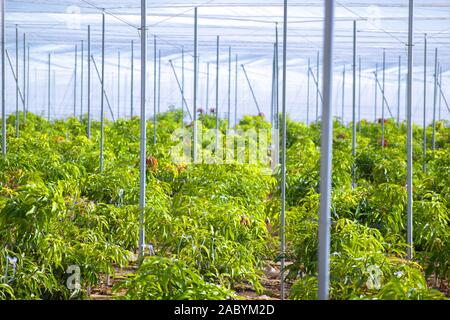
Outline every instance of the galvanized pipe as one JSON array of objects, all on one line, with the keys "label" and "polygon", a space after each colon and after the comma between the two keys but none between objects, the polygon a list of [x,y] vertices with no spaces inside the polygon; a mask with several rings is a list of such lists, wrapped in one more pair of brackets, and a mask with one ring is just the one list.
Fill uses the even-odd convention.
[{"label": "galvanized pipe", "polygon": [[104,146],[104,93],[105,89],[104,86],[105,64],[105,11],[103,8],[102,17],[102,25],[101,56],[101,112],[100,117],[101,121],[100,138],[100,171],[102,174],[104,167],[104,156],[103,152]]},{"label": "galvanized pipe", "polygon": [[287,0],[284,0],[284,8],[283,31],[283,61],[282,106],[282,181],[281,189],[282,193],[282,204],[280,221],[281,229],[281,254],[280,277],[281,287],[280,291],[281,299],[284,300],[285,296],[285,259],[286,247],[285,228],[286,222],[285,218],[286,204],[286,141],[287,137],[286,124],[286,108],[287,100],[286,102],[287,79],[287,30],[288,9]]},{"label": "galvanized pipe", "polygon": [[216,124],[215,131],[215,146],[217,151],[219,140],[219,71],[219,60],[220,40],[220,36],[217,36],[216,51],[216,92],[215,96],[216,102],[215,107],[215,122],[216,120],[215,126]]},{"label": "galvanized pipe", "polygon": [[231,55],[232,51],[230,45],[229,49],[229,53],[228,70],[228,129],[232,128],[231,127],[231,62],[232,58]]},{"label": "galvanized pipe", "polygon": [[408,259],[412,260],[413,256],[413,178],[413,134],[412,111],[412,95],[413,73],[413,35],[414,13],[414,0],[409,0],[409,16],[408,39],[408,70],[407,93],[407,133],[407,186],[408,199],[407,204],[407,242],[409,246],[408,249]]},{"label": "galvanized pipe", "polygon": [[427,109],[427,34],[425,34],[424,37],[424,84],[423,82],[424,88],[423,93],[424,97],[423,116],[423,161],[422,168],[423,172],[426,172],[427,168],[427,160],[426,162],[427,156],[427,119],[426,115]]},{"label": "galvanized pipe", "polygon": [[77,97],[77,72],[78,54],[78,45],[75,45],[74,70],[74,93],[73,104],[74,102],[73,109],[73,116],[76,117],[76,113]]},{"label": "galvanized pipe", "polygon": [[154,93],[153,99],[154,103],[153,118],[153,144],[156,145],[157,141],[157,115],[158,117],[157,110],[157,43],[156,36],[154,36],[154,60],[153,71],[154,75],[153,84],[154,84],[153,89],[153,95]]},{"label": "galvanized pipe", "polygon": [[91,137],[91,57],[91,27],[92,26],[88,25],[88,58],[87,56],[88,64],[88,76],[87,83],[88,81],[87,90],[87,136],[89,140]]},{"label": "galvanized pipe", "polygon": [[356,21],[353,21],[353,75],[352,106],[352,152],[353,157],[352,172],[352,187],[355,188],[356,186],[356,146],[357,140],[356,133],[357,135],[356,120],[356,80],[357,82],[356,74],[356,70],[357,66],[356,62],[357,52],[357,26]]},{"label": "galvanized pipe", "polygon": [[139,205],[140,211],[139,234],[139,257],[142,259],[144,255],[145,247],[145,237],[144,222],[145,218],[146,196],[145,198],[146,190],[146,59],[147,55],[146,28],[147,23],[146,20],[146,0],[141,0],[141,25],[140,29],[141,51],[141,86],[140,109],[140,198]]},{"label": "galvanized pipe", "polygon": [[84,40],[81,40],[81,70],[80,89],[80,97],[81,95],[80,102],[80,122],[82,121],[83,113],[84,92]]},{"label": "galvanized pipe", "polygon": [[432,150],[435,151],[436,147],[436,117],[437,97],[438,77],[438,48],[436,48],[435,51],[435,57],[434,86],[433,115],[433,120],[432,127],[433,125],[432,140]]},{"label": "galvanized pipe", "polygon": [[194,17],[194,69],[193,98],[193,112],[194,120],[193,147],[194,145],[193,154],[193,159],[196,164],[198,160],[197,139],[198,134],[197,129],[197,95],[198,75],[197,71],[198,67],[198,59],[197,61],[198,55],[198,8],[195,6]]},{"label": "galvanized pipe", "polygon": [[2,79],[1,84],[1,92],[2,114],[2,157],[4,161],[6,158],[7,145],[6,142],[6,70],[5,66],[6,62],[5,55],[5,12],[5,0],[1,0],[1,61],[1,75]]},{"label": "galvanized pipe", "polygon": [[321,300],[329,300],[330,274],[330,254],[331,202],[331,177],[332,165],[333,123],[332,101],[333,75],[333,50],[334,28],[334,20],[335,2],[332,0],[326,0],[325,5],[325,30],[323,68],[323,108],[321,134],[321,150],[320,189],[320,209],[319,232],[319,238],[318,277],[318,298]]}]

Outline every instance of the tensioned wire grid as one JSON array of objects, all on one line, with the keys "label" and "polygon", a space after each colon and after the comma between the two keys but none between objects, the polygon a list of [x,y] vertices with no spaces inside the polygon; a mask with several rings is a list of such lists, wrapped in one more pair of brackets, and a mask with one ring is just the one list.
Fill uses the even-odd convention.
[{"label": "tensioned wire grid", "polygon": [[[28,110],[46,116],[48,101],[48,54],[51,53],[51,115],[53,119],[64,118],[86,112],[87,104],[87,27],[91,26],[91,54],[99,66],[101,51],[101,10],[106,9],[106,49],[105,88],[112,112],[107,107],[105,115],[110,118],[131,117],[131,95],[134,99],[134,114],[137,114],[140,93],[139,72],[140,47],[139,40],[140,7],[137,1],[96,1],[92,0],[50,1],[6,0],[6,44],[12,67],[7,63],[7,114],[15,111],[15,84],[11,68],[15,68],[16,46],[16,25],[19,33],[19,86],[23,88],[23,35],[26,35],[26,56],[29,48],[30,63],[26,71],[26,91]],[[198,107],[207,110],[216,107],[216,36],[220,36],[219,84],[219,114],[224,118],[228,110],[229,50],[231,46],[231,109],[234,113],[235,89],[235,62],[238,55],[237,97],[239,118],[246,114],[258,114],[249,85],[240,65],[244,65],[257,101],[263,113],[269,117],[271,107],[272,67],[276,27],[278,23],[280,47],[282,38],[282,1],[148,1],[147,90],[147,116],[152,117],[155,100],[162,112],[173,106],[181,108],[182,99],[170,62],[171,60],[180,82],[182,78],[182,49],[185,51],[184,91],[188,107],[192,110],[194,6],[199,8],[199,82]],[[333,95],[335,116],[351,122],[352,110],[352,65],[353,21],[357,21],[357,55],[361,62],[360,102],[361,118],[373,121],[381,116],[382,95],[379,87],[375,112],[375,65],[379,66],[378,78],[381,86],[383,50],[386,51],[385,100],[394,117],[400,109],[400,119],[405,120],[406,66],[408,1],[363,1],[336,1],[335,65]],[[323,41],[323,1],[289,1],[288,23],[287,110],[289,117],[300,121],[315,120],[316,92],[314,80],[310,78],[309,113],[307,117],[307,80],[309,59],[312,75],[317,76],[317,53],[319,52],[319,83],[322,75],[321,60]],[[435,48],[438,48],[438,70],[442,70],[442,96],[438,89],[437,100],[440,119],[450,119],[450,113],[445,103],[450,95],[449,83],[450,33],[450,1],[416,1],[414,54],[413,115],[415,123],[422,124],[424,97],[424,34],[427,34],[428,49],[427,62],[427,118],[431,121],[434,99]],[[91,103],[92,117],[100,118],[100,82],[92,65],[91,82]],[[157,76],[160,80],[159,99],[154,99],[154,38],[157,44],[156,53],[161,62],[156,61]],[[134,40],[134,90],[131,94],[131,44]],[[398,102],[399,59],[401,59],[400,82],[400,106]],[[75,46],[77,46],[77,66],[75,74]],[[208,63],[210,72],[207,82]],[[120,51],[120,72],[118,57]]]}]

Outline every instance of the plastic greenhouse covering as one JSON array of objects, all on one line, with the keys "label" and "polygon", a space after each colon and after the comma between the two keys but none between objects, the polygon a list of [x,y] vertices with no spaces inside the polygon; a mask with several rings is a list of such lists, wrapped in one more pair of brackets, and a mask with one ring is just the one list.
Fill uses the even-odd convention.
[{"label": "plastic greenhouse covering", "polygon": [[[161,55],[161,112],[172,106],[181,107],[181,95],[169,61],[181,78],[182,48],[185,52],[185,94],[188,105],[192,109],[194,7],[198,7],[199,19],[199,109],[215,107],[216,36],[220,35],[219,107],[220,115],[224,117],[228,101],[228,68],[230,47],[233,82],[237,54],[239,63],[237,102],[238,116],[258,113],[250,88],[240,65],[244,65],[258,104],[265,115],[270,115],[272,73],[275,32],[278,23],[280,39],[282,34],[283,2],[273,0],[209,0],[202,1],[157,0],[148,2],[148,117],[152,116],[154,63],[154,54]],[[6,47],[13,65],[15,58],[15,38],[17,25],[19,37],[19,60],[22,56],[23,33],[30,48],[29,85],[29,111],[43,115],[47,113],[48,53],[52,54],[51,89],[51,118],[70,117],[74,112],[74,91],[79,96],[75,104],[75,113],[80,114],[87,101],[80,101],[82,45],[83,40],[83,62],[85,68],[88,60],[86,49],[87,29],[91,25],[92,56],[99,64],[101,51],[101,28],[102,8],[106,9],[106,70],[105,89],[115,117],[130,117],[131,40],[134,42],[135,73],[134,90],[135,110],[138,111],[140,46],[139,39],[140,7],[139,1],[119,0],[100,1],[70,0],[53,1],[41,0],[8,0],[6,4]],[[378,63],[380,80],[384,48],[386,53],[386,101],[395,118],[400,110],[400,119],[405,119],[406,67],[408,12],[408,1],[399,0],[385,1],[336,1],[336,28],[334,86],[335,117],[344,117],[348,123],[351,119],[353,20],[357,21],[358,58],[361,62],[361,118],[371,120],[377,117],[375,109],[375,70]],[[291,118],[302,121],[315,118],[315,81],[311,77],[310,109],[307,115],[307,89],[308,59],[314,75],[317,69],[317,55],[323,49],[323,1],[289,1],[288,28],[288,65],[287,112]],[[414,77],[413,118],[419,124],[423,116],[423,97],[424,33],[428,40],[428,107],[431,113],[433,106],[433,95],[435,48],[439,48],[438,63],[442,70],[442,90],[445,97],[450,100],[449,68],[450,54],[450,0],[422,1],[414,3],[418,9],[415,18]],[[92,116],[98,119],[100,112],[100,84],[93,70],[92,81]],[[11,68],[7,66],[7,92],[14,92],[15,88]],[[15,111],[15,95],[7,95],[7,114]],[[441,101],[440,119],[450,119],[450,112]],[[347,71],[345,82],[346,99],[342,99],[343,73],[344,67]],[[399,58],[401,62],[400,105],[398,99]],[[77,46],[78,72],[75,72],[75,46]],[[209,89],[206,84],[208,64],[210,69]],[[120,78],[117,58],[120,51]],[[379,91],[377,105],[383,102]],[[106,116],[111,117],[111,112],[105,112]],[[235,94],[232,89],[232,101]]]}]

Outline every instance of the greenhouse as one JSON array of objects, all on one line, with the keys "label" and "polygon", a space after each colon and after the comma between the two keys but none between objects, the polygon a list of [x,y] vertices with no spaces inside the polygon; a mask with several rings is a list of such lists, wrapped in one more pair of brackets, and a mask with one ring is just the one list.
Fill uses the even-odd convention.
[{"label": "greenhouse", "polygon": [[248,0],[140,0],[1,0],[1,90],[0,229],[0,300],[214,300],[218,301],[337,300],[450,300],[450,1],[400,0],[385,1],[315,0],[302,1]]}]

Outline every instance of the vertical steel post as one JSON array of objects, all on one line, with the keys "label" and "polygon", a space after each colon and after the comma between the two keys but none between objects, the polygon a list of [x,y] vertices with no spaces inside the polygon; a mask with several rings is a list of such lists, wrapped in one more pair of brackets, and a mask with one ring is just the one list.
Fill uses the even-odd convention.
[{"label": "vertical steel post", "polygon": [[401,65],[402,61],[401,60],[401,56],[399,56],[398,65],[398,83],[397,102],[397,126],[400,127],[400,113],[401,95]]},{"label": "vertical steel post", "polygon": [[217,151],[219,139],[219,71],[219,53],[220,47],[219,49],[220,43],[220,36],[217,36],[216,51],[216,95],[215,97],[216,101],[216,105],[215,116],[216,120],[215,145]]},{"label": "vertical steel post", "polygon": [[81,69],[80,74],[81,72],[80,87],[80,97],[81,95],[80,102],[80,123],[82,120],[83,116],[83,112],[84,92],[84,40],[81,40]]},{"label": "vertical steel post", "polygon": [[105,11],[103,8],[102,17],[102,39],[101,50],[102,54],[101,59],[101,113],[100,117],[101,119],[100,142],[100,171],[102,174],[104,167],[104,156],[103,152],[104,144],[104,86],[105,64]]},{"label": "vertical steel post", "polygon": [[88,64],[88,77],[87,82],[88,80],[87,93],[87,136],[89,140],[91,137],[91,85],[91,35],[91,27],[92,26],[88,25],[88,58],[87,56]]},{"label": "vertical steel post", "polygon": [[47,104],[48,102],[47,108],[48,106],[47,113],[47,120],[50,121],[50,117],[51,101],[51,55],[49,52],[48,57],[48,79],[47,98]]},{"label": "vertical steel post", "polygon": [[232,59],[231,54],[232,54],[231,45],[229,48],[229,52],[228,71],[228,129],[232,128],[231,127],[231,62]]},{"label": "vertical steel post", "polygon": [[198,64],[197,56],[198,58],[198,9],[199,8],[195,7],[194,16],[194,70],[193,97],[193,109],[194,123],[193,144],[194,148],[193,149],[193,159],[196,164],[198,160],[197,145],[197,134],[198,136],[197,127],[197,88],[198,80],[197,75],[198,77],[197,71],[198,67],[197,62]]},{"label": "vertical steel post", "polygon": [[[439,107],[438,118],[440,122],[442,120],[441,115],[442,99],[442,94],[439,94]],[[439,87],[441,91],[442,89],[442,70],[443,72],[442,64],[439,69],[439,77],[440,75],[439,83]]]},{"label": "vertical steel post", "polygon": [[157,110],[157,40],[155,35],[154,38],[154,59],[153,72],[154,74],[153,85],[154,83],[153,90],[154,97],[153,98],[154,103],[153,118],[153,144],[156,145],[157,141],[157,115],[158,117]]},{"label": "vertical steel post", "polygon": [[210,78],[210,64],[208,61],[207,66],[207,70],[206,87],[206,100],[205,107],[206,113],[209,109],[209,90],[210,84],[209,86]]},{"label": "vertical steel post", "polygon": [[382,85],[382,97],[383,95],[382,104],[382,111],[381,128],[382,132],[381,143],[382,149],[384,152],[385,142],[385,78],[386,60],[385,49],[383,49],[383,66]]},{"label": "vertical steel post", "polygon": [[[275,42],[275,70],[276,68],[275,77],[275,125],[276,129],[279,129],[279,46],[278,23],[276,23],[275,33],[276,37]],[[244,73],[246,76],[248,82],[248,78],[244,69]],[[279,148],[276,149],[279,150]]]},{"label": "vertical steel post", "polygon": [[356,70],[357,66],[356,62],[357,52],[357,25],[356,21],[353,21],[353,67],[352,100],[352,153],[353,157],[352,170],[352,187],[355,188],[356,186],[356,145],[357,141],[356,132],[357,134],[356,127],[356,81],[357,81],[356,74]]},{"label": "vertical steel post", "polygon": [[377,123],[377,116],[378,92],[378,63],[376,64],[375,73],[375,99],[374,103],[375,119],[375,123]]},{"label": "vertical steel post", "polygon": [[6,64],[5,55],[5,0],[1,0],[1,61],[1,75],[2,79],[1,83],[2,115],[2,157],[5,161],[6,157],[6,146],[7,148],[6,141],[6,81],[5,62]]},{"label": "vertical steel post", "polygon": [[331,202],[331,182],[332,160],[332,146],[333,140],[332,136],[333,128],[332,105],[333,59],[334,18],[334,8],[335,2],[332,0],[326,0],[325,5],[325,30],[323,68],[323,109],[321,133],[321,144],[320,195],[319,245],[318,274],[318,298],[321,300],[329,300],[329,294],[330,265],[329,261],[330,252]]},{"label": "vertical steel post", "polygon": [[139,240],[139,257],[143,259],[145,246],[145,237],[144,222],[146,202],[145,193],[146,195],[146,61],[147,53],[146,30],[147,21],[146,20],[146,0],[141,0],[141,25],[140,29],[141,51],[141,55],[140,59],[141,65],[141,85],[140,108],[140,199],[139,203],[140,211]]},{"label": "vertical steel post", "polygon": [[413,134],[412,111],[412,95],[413,73],[413,44],[414,4],[414,0],[409,0],[409,17],[408,40],[408,70],[407,93],[407,121],[408,125],[407,134],[407,189],[408,196],[407,207],[407,242],[409,246],[408,249],[408,259],[412,260],[413,254],[413,178],[412,180],[413,172]]},{"label": "vertical steel post", "polygon": [[73,104],[74,102],[73,111],[73,116],[76,117],[76,113],[77,95],[77,75],[78,51],[78,45],[75,45],[74,70],[74,93]]},{"label": "vertical steel post", "polygon": [[281,187],[282,195],[281,222],[280,220],[281,230],[281,259],[280,274],[281,290],[280,294],[283,301],[285,297],[285,254],[286,248],[285,241],[285,221],[286,199],[286,126],[286,106],[287,102],[286,100],[287,78],[287,29],[288,10],[287,0],[284,0],[284,8],[283,31],[283,62],[282,97],[282,183]]},{"label": "vertical steel post", "polygon": [[26,103],[26,108],[24,116],[24,122],[26,122],[26,115],[28,111],[29,107],[30,80],[30,44],[28,44],[27,47],[27,82],[26,97],[27,105]]},{"label": "vertical steel post", "polygon": [[361,57],[360,55],[358,60],[359,67],[358,65],[359,70],[358,91],[358,130],[360,133],[361,129],[361,83],[362,85],[361,78],[361,71],[362,73],[361,64]]},{"label": "vertical steel post", "polygon": [[131,83],[130,84],[130,115],[132,119],[134,115],[134,40],[131,40],[131,71],[130,79]]},{"label": "vertical steel post", "polygon": [[436,48],[435,51],[435,59],[434,80],[434,90],[433,111],[433,121],[432,126],[433,124],[432,143],[432,150],[435,151],[436,147],[436,115],[437,99],[438,69],[438,48]]},{"label": "vertical steel post", "polygon": [[26,35],[24,32],[23,37],[23,116],[24,124],[26,124],[26,104],[27,100],[26,95],[27,91],[26,82]]},{"label": "vertical steel post", "polygon": [[308,58],[308,62],[307,79],[307,106],[306,123],[308,127],[309,125],[309,120],[310,102],[310,58]]},{"label": "vertical steel post", "polygon": [[184,83],[185,85],[184,79],[185,81],[185,70],[184,66],[185,66],[184,46],[182,46],[182,81],[181,88],[182,86],[181,94],[182,102],[181,100],[182,112],[182,118],[181,116],[182,127],[184,127],[184,107],[185,95],[184,97],[185,88]]},{"label": "vertical steel post", "polygon": [[19,40],[18,27],[17,23],[15,27],[16,35],[16,62],[15,66],[16,82],[16,129],[16,136],[19,137],[19,129],[20,125],[19,114]]},{"label": "vertical steel post", "polygon": [[235,59],[236,60],[235,63],[235,105],[234,120],[235,126],[237,125],[237,121],[238,105],[238,63],[239,59],[238,54],[236,54]]},{"label": "vertical steel post", "polygon": [[274,45],[272,69],[272,81],[271,104],[271,124],[272,128],[274,128],[275,106],[275,81],[276,63],[275,58],[276,60],[275,53],[275,43]]},{"label": "vertical steel post", "polygon": [[423,172],[426,172],[427,168],[427,162],[426,164],[427,154],[427,119],[426,115],[427,107],[427,34],[425,34],[424,37],[424,82],[423,84],[424,88],[423,92],[424,98],[423,104],[424,102],[423,111],[423,162],[422,166]]},{"label": "vertical steel post", "polygon": [[157,110],[159,115],[161,111],[160,106],[161,108],[161,50],[159,50],[158,53],[158,106]]},{"label": "vertical steel post", "polygon": [[121,53],[119,49],[118,54],[118,68],[117,87],[117,121],[120,117],[120,102],[121,94],[120,96],[121,82]]},{"label": "vertical steel post", "polygon": [[346,71],[346,66],[344,65],[342,76],[342,98],[342,115],[341,113],[342,124],[345,125],[345,89]]},{"label": "vertical steel post", "polygon": [[319,119],[319,88],[320,74],[319,76],[320,68],[320,53],[318,50],[317,54],[317,58],[316,75],[317,79],[316,88],[316,121],[320,120]]}]

